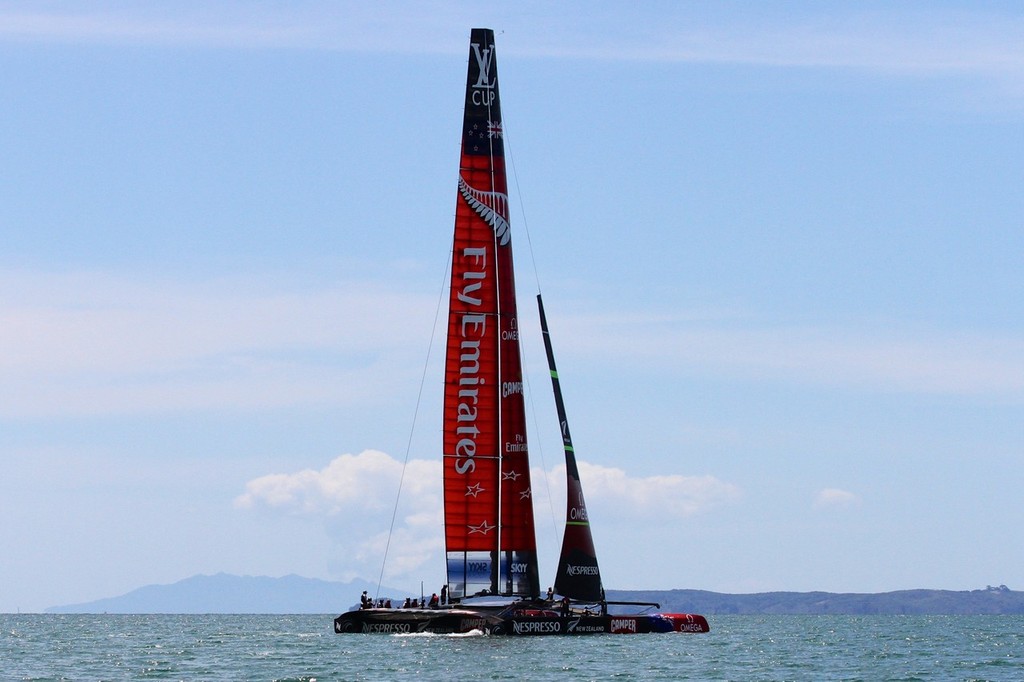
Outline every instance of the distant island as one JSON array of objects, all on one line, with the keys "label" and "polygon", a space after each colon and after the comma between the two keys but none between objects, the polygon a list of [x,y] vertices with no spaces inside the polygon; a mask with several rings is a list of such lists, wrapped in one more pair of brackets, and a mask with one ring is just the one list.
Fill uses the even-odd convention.
[{"label": "distant island", "polygon": [[747,594],[728,594],[697,590],[639,591],[608,590],[607,599],[658,602],[665,612],[694,612],[706,615],[817,615],[832,614],[855,615],[971,615],[1024,614],[1024,592],[1010,590],[1004,585],[969,591],[959,591],[920,589],[877,593],[775,592]]},{"label": "distant island", "polygon": [[[694,612],[706,615],[787,615],[810,614],[885,615],[948,615],[1024,614],[1024,593],[1001,586],[969,591],[929,590],[908,590],[880,593],[772,592],[749,594],[729,594],[698,590],[607,590],[608,600],[657,602],[665,612]],[[198,575],[167,585],[148,585],[119,596],[82,603],[47,608],[46,613],[183,613],[338,614],[356,605],[363,590],[375,595],[377,586],[366,581],[334,582],[291,575],[277,578],[222,574]],[[399,599],[415,595],[389,588],[382,588],[380,594]]]},{"label": "distant island", "polygon": [[[46,608],[46,613],[124,613],[128,614],[159,613],[194,614],[227,613],[293,614],[342,612],[359,603],[359,597],[363,590],[373,594],[377,586],[366,581],[356,580],[346,583],[326,581],[293,575],[275,578],[267,577],[239,576],[221,573],[214,575],[197,575],[169,585],[151,585],[139,588],[123,595],[82,603]],[[390,596],[413,596],[401,591],[385,588]]]}]

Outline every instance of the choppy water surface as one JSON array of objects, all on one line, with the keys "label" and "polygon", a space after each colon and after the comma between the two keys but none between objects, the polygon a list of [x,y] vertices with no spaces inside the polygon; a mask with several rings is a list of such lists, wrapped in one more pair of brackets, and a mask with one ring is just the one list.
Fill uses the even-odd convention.
[{"label": "choppy water surface", "polygon": [[331,627],[332,616],[174,615],[0,615],[0,679],[7,680],[382,680],[391,679],[444,680],[739,680],[946,680],[997,681],[1024,680],[1024,616],[947,617],[943,616],[709,616],[710,634],[611,635],[526,638],[471,636],[421,636],[335,635]]}]

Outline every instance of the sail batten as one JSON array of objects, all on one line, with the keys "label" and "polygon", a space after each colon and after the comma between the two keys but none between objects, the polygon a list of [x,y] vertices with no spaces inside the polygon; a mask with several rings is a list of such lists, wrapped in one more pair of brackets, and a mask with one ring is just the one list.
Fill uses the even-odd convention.
[{"label": "sail batten", "polygon": [[487,592],[537,597],[539,587],[524,407],[500,104],[493,33],[490,29],[473,29],[471,37],[453,246],[446,357],[443,450],[445,534],[450,596],[457,598]]}]

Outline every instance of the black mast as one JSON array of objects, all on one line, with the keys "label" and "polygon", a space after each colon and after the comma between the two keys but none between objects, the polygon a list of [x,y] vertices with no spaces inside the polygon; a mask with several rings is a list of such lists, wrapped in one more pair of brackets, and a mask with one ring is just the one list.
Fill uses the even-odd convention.
[{"label": "black mast", "polygon": [[537,299],[542,331],[565,454],[567,481],[567,502],[566,523],[554,587],[556,593],[574,600],[596,602],[605,599],[591,531],[562,395],[542,299],[538,293]]}]

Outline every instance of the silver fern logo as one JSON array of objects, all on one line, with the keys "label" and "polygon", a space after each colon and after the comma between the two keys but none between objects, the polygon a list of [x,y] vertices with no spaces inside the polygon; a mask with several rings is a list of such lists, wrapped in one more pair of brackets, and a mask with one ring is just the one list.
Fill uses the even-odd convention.
[{"label": "silver fern logo", "polygon": [[470,186],[460,174],[459,181],[459,192],[466,202],[494,231],[499,245],[506,246],[510,240],[510,227],[508,219],[508,196],[502,193],[479,190]]}]

